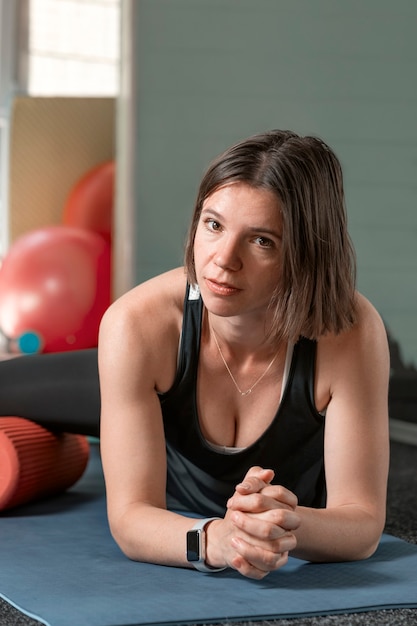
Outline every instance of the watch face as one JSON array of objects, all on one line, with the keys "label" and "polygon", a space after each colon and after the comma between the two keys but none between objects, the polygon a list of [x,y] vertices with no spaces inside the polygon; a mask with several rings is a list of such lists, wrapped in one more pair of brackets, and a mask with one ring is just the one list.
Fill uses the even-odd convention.
[{"label": "watch face", "polygon": [[187,559],[189,562],[198,561],[200,560],[200,531],[196,530],[187,532]]}]

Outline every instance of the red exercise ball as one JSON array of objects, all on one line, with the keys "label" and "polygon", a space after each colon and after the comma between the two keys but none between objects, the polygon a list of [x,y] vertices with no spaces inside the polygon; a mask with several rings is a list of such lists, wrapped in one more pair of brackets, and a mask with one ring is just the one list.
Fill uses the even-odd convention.
[{"label": "red exercise ball", "polygon": [[39,334],[43,343],[42,352],[54,352],[95,347],[98,341],[98,330],[102,315],[110,303],[110,245],[104,238],[96,233],[79,228],[63,226],[51,226],[32,231],[16,240],[5,257],[0,272],[0,330],[6,337],[15,338],[30,330]]},{"label": "red exercise ball", "polygon": [[94,167],[81,177],[70,192],[63,209],[63,224],[79,227],[98,232],[110,242],[111,238],[114,200],[115,178],[115,162],[109,161]]}]

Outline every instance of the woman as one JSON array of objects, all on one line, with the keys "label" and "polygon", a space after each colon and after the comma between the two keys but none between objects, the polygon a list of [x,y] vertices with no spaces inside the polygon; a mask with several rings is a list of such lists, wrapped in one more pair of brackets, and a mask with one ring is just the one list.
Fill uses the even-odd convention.
[{"label": "woman", "polygon": [[354,260],[346,226],[341,168],[332,151],[319,139],[299,137],[291,132],[272,131],[237,144],[214,161],[201,183],[186,249],[186,266],[141,284],[112,305],[103,319],[98,347],[102,403],[101,442],[111,528],[117,542],[129,558],[179,566],[187,566],[186,535],[197,521],[173,510],[187,509],[207,516],[199,555],[189,554],[199,570],[232,567],[247,577],[260,578],[285,564],[289,554],[316,561],[363,559],[374,553],[384,526],[388,452],[387,390],[389,372],[387,338],[381,319],[366,299],[354,291]]},{"label": "woman", "polygon": [[[314,561],[363,559],[374,553],[384,526],[388,455],[387,401],[389,362],[386,332],[377,311],[354,288],[354,257],[347,231],[341,169],[336,156],[321,140],[285,131],[271,131],[234,145],[211,164],[201,183],[187,244],[185,268],[179,268],[141,284],[115,302],[102,319],[99,343],[99,361],[101,404],[101,446],[111,531],[128,558],[213,572],[229,567],[257,580],[286,564],[289,554]],[[40,356],[35,385],[38,398],[17,413],[56,428],[97,434],[99,395],[97,389],[95,350],[82,353]],[[72,369],[66,397],[61,381],[56,388],[55,407],[61,397],[61,411],[39,408],[46,371],[54,361],[65,370]],[[29,360],[22,358],[2,369],[15,369],[4,378],[12,382],[0,412],[16,414],[19,372]],[[71,418],[74,408],[65,399],[77,396],[78,424]]]}]

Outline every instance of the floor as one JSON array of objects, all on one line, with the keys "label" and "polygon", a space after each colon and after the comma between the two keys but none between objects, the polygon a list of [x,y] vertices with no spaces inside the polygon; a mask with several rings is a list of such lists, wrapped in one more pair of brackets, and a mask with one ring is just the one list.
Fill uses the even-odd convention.
[{"label": "floor", "polygon": [[[391,445],[391,465],[389,478],[386,532],[392,534],[410,542],[417,544],[417,447],[406,443],[393,441]],[[376,626],[417,625],[417,609],[400,609],[396,610],[384,610],[365,613],[335,615],[322,617],[273,620],[266,622],[245,622],[244,626]],[[0,626],[39,626],[40,622],[36,621],[25,616],[8,604],[0,599]],[[81,623],[73,626],[83,626]],[[236,622],[233,626],[240,626]]]}]

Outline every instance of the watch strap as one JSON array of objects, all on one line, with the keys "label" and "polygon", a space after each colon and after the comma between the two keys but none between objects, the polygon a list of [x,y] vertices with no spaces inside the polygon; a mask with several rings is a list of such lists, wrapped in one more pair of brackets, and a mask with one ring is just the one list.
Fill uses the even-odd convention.
[{"label": "watch strap", "polygon": [[[189,561],[193,566],[193,567],[199,571],[207,573],[213,573],[222,571],[226,569],[226,567],[217,568],[207,565],[203,557],[196,561]],[[201,531],[205,534],[205,529],[208,524],[213,521],[222,519],[218,517],[212,517],[210,518],[203,518],[197,521],[189,532],[197,531]],[[200,556],[202,553],[202,546],[200,546]]]}]

